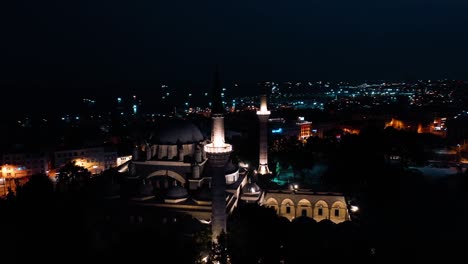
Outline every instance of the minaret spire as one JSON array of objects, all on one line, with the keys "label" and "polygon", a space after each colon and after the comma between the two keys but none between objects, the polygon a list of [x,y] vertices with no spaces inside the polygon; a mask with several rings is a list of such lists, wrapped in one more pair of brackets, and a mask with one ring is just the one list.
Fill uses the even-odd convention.
[{"label": "minaret spire", "polygon": [[214,80],[213,86],[212,103],[212,113],[219,114],[220,114],[224,113],[224,109],[222,103],[222,99],[221,95],[222,91],[220,79],[219,66],[220,65],[215,65]]},{"label": "minaret spire", "polygon": [[212,234],[212,241],[217,243],[217,238],[223,231],[226,232],[226,190],[225,167],[229,159],[232,148],[230,144],[225,143],[224,124],[224,113],[221,100],[221,89],[218,66],[216,68],[214,78],[212,114],[212,124],[211,143],[204,146],[208,159],[208,163],[212,171],[211,179],[212,197],[212,214],[211,218]]},{"label": "minaret spire", "polygon": [[268,165],[268,142],[267,135],[268,137],[267,124],[270,112],[267,108],[267,89],[261,89],[260,102],[260,110],[256,112],[259,119],[260,127],[260,135],[259,158],[259,162],[258,173],[262,175],[269,174],[270,172]]}]

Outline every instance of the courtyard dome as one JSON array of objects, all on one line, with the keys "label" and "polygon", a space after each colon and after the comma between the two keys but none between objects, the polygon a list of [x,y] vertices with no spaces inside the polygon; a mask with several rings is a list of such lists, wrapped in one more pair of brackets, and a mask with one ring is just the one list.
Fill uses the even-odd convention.
[{"label": "courtyard dome", "polygon": [[250,182],[246,184],[242,189],[243,194],[254,194],[252,195],[260,194],[261,188],[255,183]]},{"label": "courtyard dome", "polygon": [[186,189],[184,187],[180,186],[174,186],[170,189],[169,189],[166,195],[167,199],[179,199],[186,198],[188,197],[188,193]]},{"label": "courtyard dome", "polygon": [[238,169],[238,167],[231,162],[228,162],[226,166],[225,171],[226,174],[230,174],[236,172]]},{"label": "courtyard dome", "polygon": [[203,186],[197,191],[194,197],[194,200],[199,201],[203,201],[207,202],[212,200],[212,194],[210,188],[206,187],[208,186]]},{"label": "courtyard dome", "polygon": [[154,144],[163,145],[190,144],[193,143],[198,143],[204,140],[204,138],[198,127],[189,121],[184,120],[180,119],[170,119],[166,120],[162,120],[157,122],[156,127],[152,132],[150,136],[149,141]]}]

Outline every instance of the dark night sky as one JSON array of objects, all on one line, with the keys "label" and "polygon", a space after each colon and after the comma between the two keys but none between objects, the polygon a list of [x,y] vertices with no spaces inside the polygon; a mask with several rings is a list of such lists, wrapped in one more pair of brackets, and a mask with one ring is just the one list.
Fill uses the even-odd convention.
[{"label": "dark night sky", "polygon": [[[53,87],[97,88],[94,92],[104,92],[113,87],[120,89],[138,86],[150,86],[161,81],[185,81],[203,85],[210,85],[214,64],[219,62],[224,81],[256,82],[262,80],[288,81],[301,80],[426,79],[444,78],[468,80],[468,2],[464,0],[352,0],[262,1],[148,1],[85,0],[75,1],[29,1],[13,0],[0,3],[1,29],[0,84],[4,87],[35,87],[45,94]],[[19,89],[5,89],[14,94]]]}]

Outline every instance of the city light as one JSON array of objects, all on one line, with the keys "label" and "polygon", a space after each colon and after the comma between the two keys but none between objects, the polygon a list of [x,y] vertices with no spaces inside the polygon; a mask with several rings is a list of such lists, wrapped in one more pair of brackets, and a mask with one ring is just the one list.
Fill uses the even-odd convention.
[{"label": "city light", "polygon": [[272,129],[272,133],[282,133],[282,131],[283,133],[282,128],[277,128],[279,129]]}]

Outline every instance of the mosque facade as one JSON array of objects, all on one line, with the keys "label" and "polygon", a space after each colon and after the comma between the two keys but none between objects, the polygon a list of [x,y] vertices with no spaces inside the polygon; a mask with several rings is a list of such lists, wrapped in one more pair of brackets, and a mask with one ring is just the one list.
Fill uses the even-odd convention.
[{"label": "mosque facade", "polygon": [[[253,172],[234,163],[229,157],[233,147],[224,141],[224,118],[220,103],[217,108],[213,107],[212,114],[212,131],[210,139],[205,138],[196,125],[187,120],[179,119],[158,120],[157,129],[153,130],[145,141],[134,145],[133,158],[128,165],[128,180],[136,184],[136,191],[131,198],[132,204],[137,207],[156,208],[166,211],[190,215],[203,223],[212,225],[213,241],[222,230],[226,231],[226,218],[241,203],[257,203],[274,209],[279,216],[292,220],[298,217],[309,217],[319,221],[327,219],[335,223],[339,223],[350,220],[346,200],[343,194],[337,193],[316,192],[297,188],[285,190],[277,190],[261,189],[254,181]],[[261,177],[269,171],[266,151],[260,150],[259,167],[264,169],[256,177]],[[219,77],[215,76],[214,94],[219,93]],[[266,150],[266,135],[261,135],[261,150]],[[262,95],[261,100],[262,109],[266,112],[266,96]],[[260,125],[263,129],[266,125],[260,117]],[[213,105],[217,106],[215,97]]]}]

